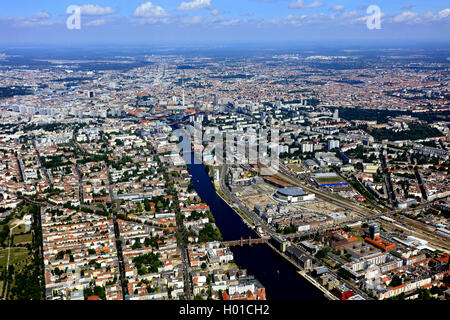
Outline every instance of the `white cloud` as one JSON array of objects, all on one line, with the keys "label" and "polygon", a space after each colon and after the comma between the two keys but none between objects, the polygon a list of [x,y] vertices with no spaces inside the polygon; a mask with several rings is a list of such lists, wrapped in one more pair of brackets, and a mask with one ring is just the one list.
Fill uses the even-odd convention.
[{"label": "white cloud", "polygon": [[[371,16],[365,15],[360,16],[358,13],[355,17],[355,14],[352,13],[358,11],[352,11],[348,12],[347,20],[343,20],[344,23],[354,24],[357,23],[367,23],[367,20],[371,18]],[[380,18],[382,18],[381,21],[383,24],[385,16],[387,15],[383,12],[381,12]],[[343,18],[345,15],[344,13]]]},{"label": "white cloud", "polygon": [[88,26],[98,26],[103,25],[105,24],[105,20],[103,19],[96,19],[98,20],[94,20],[89,22],[84,25]]},{"label": "white cloud", "polygon": [[440,11],[437,16],[439,18],[437,19],[442,19],[446,18],[450,16],[450,8],[446,8],[446,9]]},{"label": "white cloud", "polygon": [[88,5],[85,5],[81,6],[81,13],[82,15],[91,16],[103,16],[115,13],[117,12],[116,10],[108,6],[106,7],[102,7],[98,5],[86,4]]},{"label": "white cloud", "polygon": [[59,20],[43,19],[45,18],[37,19],[31,18],[27,20],[21,19],[19,19],[15,20],[13,26],[24,27],[48,26],[58,25],[61,24],[65,23],[65,20]]},{"label": "white cloud", "polygon": [[51,18],[51,15],[49,13],[42,11],[40,12],[39,12],[32,16],[32,19],[40,20],[49,19]]},{"label": "white cloud", "polygon": [[419,16],[414,20],[411,22],[420,23],[438,21],[446,19],[450,17],[450,8],[447,8],[440,11],[435,14],[433,12],[429,11],[422,14],[422,16]]},{"label": "white cloud", "polygon": [[418,24],[424,24],[442,21],[446,19],[450,18],[450,8],[447,8],[435,13],[430,11],[420,14],[410,11],[405,11],[389,20],[395,23]]},{"label": "white cloud", "polygon": [[304,0],[298,0],[295,2],[291,2],[288,7],[290,9],[310,8],[319,8],[325,5],[323,4],[325,3],[316,0],[309,4],[304,4]]},{"label": "white cloud", "polygon": [[331,8],[332,11],[334,12],[341,11],[345,10],[345,6],[343,5],[333,5]]},{"label": "white cloud", "polygon": [[161,22],[167,22],[167,18],[169,15],[162,7],[152,4],[152,2],[147,2],[142,4],[137,8],[135,9],[134,14],[135,17],[144,18],[144,22],[152,23]]},{"label": "white cloud", "polygon": [[356,16],[358,16],[358,12],[355,10],[351,11],[348,11],[343,13],[342,16],[344,18],[352,18]]},{"label": "white cloud", "polygon": [[417,13],[409,11],[406,11],[394,17],[393,21],[398,23],[401,22],[410,22],[417,19],[419,15]]},{"label": "white cloud", "polygon": [[[328,14],[322,13],[318,13],[310,15],[303,15],[299,16],[289,15],[281,19],[275,19],[269,22],[277,24],[284,24],[293,25],[299,27],[310,25],[317,25],[340,26],[346,26],[350,25],[363,23],[367,20],[367,16],[361,14],[356,10],[343,12],[339,14],[335,13]],[[380,16],[384,17],[383,12]]]},{"label": "white cloud", "polygon": [[209,9],[211,6],[211,0],[191,0],[193,1],[185,2],[183,1],[176,9],[176,10],[181,11],[190,11],[204,9]]},{"label": "white cloud", "polygon": [[430,20],[434,19],[435,16],[434,16],[433,12],[429,11],[427,13],[426,11],[423,15],[424,18],[428,20]]},{"label": "white cloud", "polygon": [[184,23],[189,24],[200,24],[204,22],[204,20],[203,16],[199,15],[198,15],[191,17],[187,17],[182,20]]},{"label": "white cloud", "polygon": [[278,20],[273,20],[272,23],[278,24],[279,22],[284,23],[291,24],[289,25],[299,26],[303,25],[304,22],[307,17],[306,15],[299,16],[295,16],[291,14],[290,14],[278,22]]},{"label": "white cloud", "polygon": [[27,18],[26,17],[20,16],[9,16],[11,17],[0,18],[0,22],[16,22],[23,21]]},{"label": "white cloud", "polygon": [[223,13],[216,9],[212,9],[214,10],[211,10],[211,14],[213,17],[210,21],[213,23],[217,23],[225,21],[226,19],[223,14]]},{"label": "white cloud", "polygon": [[240,22],[240,20],[238,19],[231,19],[233,20],[228,20],[221,22],[221,25],[227,26],[236,24]]}]

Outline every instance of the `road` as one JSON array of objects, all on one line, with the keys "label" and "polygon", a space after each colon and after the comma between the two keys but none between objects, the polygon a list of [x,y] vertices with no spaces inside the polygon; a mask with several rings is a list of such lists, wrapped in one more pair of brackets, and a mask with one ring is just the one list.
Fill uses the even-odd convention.
[{"label": "road", "polygon": [[190,277],[190,272],[188,255],[184,241],[183,236],[183,231],[181,225],[178,224],[177,229],[177,233],[179,240],[180,238],[180,243],[182,254],[184,278],[184,282],[186,298],[187,300],[191,300],[191,296]]},{"label": "road", "polygon": [[75,164],[75,169],[77,173],[78,177],[78,181],[79,195],[80,204],[83,204],[84,202],[84,196],[83,179],[83,175],[79,168],[78,163]]},{"label": "road", "polygon": [[44,175],[49,183],[50,187],[53,188],[53,176],[49,173],[47,169],[42,163],[40,154],[36,144],[36,139],[33,139],[33,146],[35,150],[37,157],[37,161],[40,167],[41,172],[45,173],[44,174]]},{"label": "road", "polygon": [[119,265],[120,277],[123,294],[124,298],[128,293],[128,287],[126,284],[126,280],[124,262],[123,258],[122,245],[122,240],[120,236],[120,231],[117,220],[117,213],[120,209],[119,202],[114,196],[113,188],[111,184],[111,180],[110,175],[109,166],[105,163],[107,172],[107,187],[109,191],[110,198],[112,203],[115,204],[115,210],[113,210],[112,218],[114,227],[114,231],[116,240],[116,244],[117,254]]},{"label": "road", "polygon": [[392,208],[394,208],[396,204],[396,197],[393,188],[393,186],[390,174],[387,167],[386,157],[383,153],[381,148],[380,150],[376,150],[379,152],[379,157],[381,161],[382,167],[382,172],[385,180],[385,184],[389,198],[390,202]]},{"label": "road", "polygon": [[[168,191],[172,196],[174,203],[177,220],[177,235],[180,242],[181,252],[182,250],[183,269],[184,289],[187,301],[192,299],[190,279],[190,270],[188,254],[187,247],[184,242],[183,231],[183,227],[182,223],[179,223],[182,219],[181,213],[179,207],[178,196],[176,191],[172,192]],[[164,164],[162,164],[156,154],[155,150],[148,144],[148,147],[156,158],[160,167],[164,167]],[[168,174],[165,179],[169,180]],[[167,172],[167,170],[164,171]]]},{"label": "road", "polygon": [[419,185],[420,191],[421,189],[422,197],[423,199],[428,200],[428,198],[423,182],[422,178],[417,168],[415,169],[414,170],[417,181]]},{"label": "road", "polygon": [[16,158],[19,170],[20,176],[20,181],[22,181],[23,183],[24,179],[23,166],[22,160],[19,155],[20,154],[17,154],[17,158]]}]

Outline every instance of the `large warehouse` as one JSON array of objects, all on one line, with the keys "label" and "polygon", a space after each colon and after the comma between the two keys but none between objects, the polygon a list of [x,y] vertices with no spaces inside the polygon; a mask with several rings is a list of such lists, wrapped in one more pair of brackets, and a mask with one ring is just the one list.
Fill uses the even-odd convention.
[{"label": "large warehouse", "polygon": [[278,189],[274,196],[279,200],[281,201],[293,203],[295,202],[311,200],[315,199],[315,195],[313,194],[308,194],[302,189],[298,187],[286,187]]}]

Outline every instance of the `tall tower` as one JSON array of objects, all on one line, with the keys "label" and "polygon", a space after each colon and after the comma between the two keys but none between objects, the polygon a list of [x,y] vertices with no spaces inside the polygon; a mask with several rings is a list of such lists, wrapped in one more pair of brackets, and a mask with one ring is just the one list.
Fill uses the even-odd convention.
[{"label": "tall tower", "polygon": [[184,88],[183,86],[182,93],[182,106],[185,107],[185,97]]},{"label": "tall tower", "polygon": [[333,116],[333,120],[338,121],[339,121],[339,111],[337,108],[334,112]]}]

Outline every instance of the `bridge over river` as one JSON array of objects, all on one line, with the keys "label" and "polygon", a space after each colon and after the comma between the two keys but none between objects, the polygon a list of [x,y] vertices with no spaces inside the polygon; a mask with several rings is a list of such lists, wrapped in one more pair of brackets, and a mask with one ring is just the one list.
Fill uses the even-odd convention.
[{"label": "bridge over river", "polygon": [[254,239],[253,240],[250,236],[248,239],[244,239],[242,236],[240,240],[235,240],[222,242],[227,246],[231,246],[229,247],[236,246],[241,246],[241,247],[245,245],[251,246],[254,244],[263,244],[267,243],[270,237],[266,237]]}]

